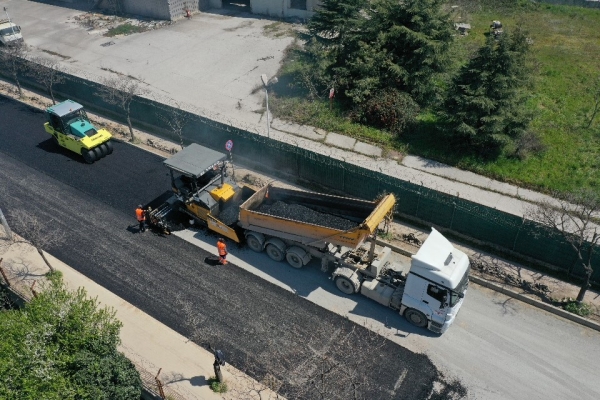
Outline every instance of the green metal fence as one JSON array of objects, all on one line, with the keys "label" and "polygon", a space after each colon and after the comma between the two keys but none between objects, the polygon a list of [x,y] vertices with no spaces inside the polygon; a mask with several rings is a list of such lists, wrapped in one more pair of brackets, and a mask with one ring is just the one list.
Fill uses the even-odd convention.
[{"label": "green metal fence", "polygon": [[[576,254],[559,234],[554,234],[538,224],[510,214],[390,176],[285,143],[208,119],[188,112],[189,122],[182,133],[187,142],[194,142],[222,151],[225,142],[231,138],[234,142],[234,157],[238,155],[251,162],[254,168],[319,184],[355,197],[373,199],[384,192],[396,194],[397,200],[397,212],[515,252],[544,262],[563,270],[573,269],[573,274],[579,276],[583,274],[582,268],[576,264]],[[66,76],[66,82],[56,86],[56,92],[64,97],[78,101],[94,110],[106,113],[124,122],[124,115],[118,108],[105,102],[98,94],[101,85],[78,77]],[[168,139],[177,139],[159,115],[167,115],[173,111],[172,107],[148,99],[136,98],[131,107],[131,116],[135,125],[152,131]],[[40,87],[32,78],[25,75],[21,78],[26,85]],[[600,252],[596,252],[593,259],[594,265],[600,265]],[[597,268],[593,276],[594,281],[600,281],[600,268]]]}]

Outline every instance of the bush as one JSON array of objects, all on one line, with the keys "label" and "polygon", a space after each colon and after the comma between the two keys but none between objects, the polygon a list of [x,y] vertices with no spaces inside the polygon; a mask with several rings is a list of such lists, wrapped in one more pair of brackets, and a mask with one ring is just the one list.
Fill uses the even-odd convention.
[{"label": "bush", "polygon": [[372,97],[362,104],[358,105],[356,110],[351,117],[357,122],[363,123],[379,129],[384,129],[396,135],[401,135],[405,128],[414,122],[420,110],[419,106],[408,93],[399,91],[397,89],[389,88],[384,90],[378,95]]},{"label": "bush", "polygon": [[228,389],[227,383],[225,382],[220,382],[215,378],[217,377],[210,377],[208,381],[213,392],[218,393],[226,393]]},{"label": "bush", "polygon": [[590,305],[582,302],[580,303],[576,301],[568,301],[563,307],[563,309],[570,312],[583,317],[589,316],[592,312],[592,309]]}]

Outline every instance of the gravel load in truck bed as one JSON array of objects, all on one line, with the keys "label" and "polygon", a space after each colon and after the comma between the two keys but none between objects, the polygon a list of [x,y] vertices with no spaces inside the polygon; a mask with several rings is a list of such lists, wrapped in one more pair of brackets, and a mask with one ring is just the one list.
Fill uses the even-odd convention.
[{"label": "gravel load in truck bed", "polygon": [[241,204],[241,200],[236,202],[232,202],[225,207],[219,214],[218,219],[225,224],[229,226],[233,224],[238,220],[239,214],[239,207]]},{"label": "gravel load in truck bed", "polygon": [[295,204],[288,204],[282,201],[278,201],[270,205],[262,204],[255,210],[258,212],[284,218],[331,228],[341,230],[348,230],[354,228],[357,224],[354,222],[344,218],[329,214],[319,212],[304,206]]}]

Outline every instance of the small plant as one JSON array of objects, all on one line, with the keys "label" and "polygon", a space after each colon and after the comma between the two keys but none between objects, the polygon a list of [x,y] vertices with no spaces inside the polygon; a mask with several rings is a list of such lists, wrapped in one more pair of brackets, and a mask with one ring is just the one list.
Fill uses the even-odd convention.
[{"label": "small plant", "polygon": [[592,312],[592,308],[588,303],[578,302],[571,298],[564,300],[563,309],[570,312],[583,317],[589,316]]},{"label": "small plant", "polygon": [[216,379],[217,378],[213,376],[208,379],[208,382],[213,392],[218,393],[226,393],[228,389],[227,383],[225,382],[220,382]]},{"label": "small plant", "polygon": [[61,271],[53,270],[52,270],[47,273],[46,272],[46,277],[51,281],[57,280],[58,281],[62,280],[63,274]]},{"label": "small plant", "polygon": [[133,25],[129,23],[125,23],[109,29],[104,36],[113,37],[119,35],[128,35],[143,32],[147,30],[144,27]]}]

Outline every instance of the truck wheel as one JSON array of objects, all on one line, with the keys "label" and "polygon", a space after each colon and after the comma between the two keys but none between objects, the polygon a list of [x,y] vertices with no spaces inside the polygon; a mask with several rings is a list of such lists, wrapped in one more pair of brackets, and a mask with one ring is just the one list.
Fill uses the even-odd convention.
[{"label": "truck wheel", "polygon": [[108,155],[109,154],[108,151],[107,147],[104,143],[99,146],[98,145],[98,150],[99,148],[102,154],[102,157],[104,157]]},{"label": "truck wheel", "polygon": [[299,255],[292,251],[292,252],[288,251],[286,255],[286,259],[290,266],[291,266],[298,269],[303,267],[304,263],[303,264],[303,260]]},{"label": "truck wheel", "polygon": [[99,147],[96,147],[91,150],[92,151],[95,153],[96,157],[97,160],[102,159],[100,158],[104,157],[104,153],[102,151]]},{"label": "truck wheel", "polygon": [[104,143],[104,144],[106,147],[107,151],[107,155],[108,155],[112,154],[113,150],[114,150],[112,142],[110,140]]},{"label": "truck wheel", "polygon": [[86,163],[91,164],[97,159],[95,153],[92,151],[83,149],[82,151],[82,155]]},{"label": "truck wheel", "polygon": [[354,285],[351,281],[351,280],[343,276],[337,276],[335,279],[335,283],[338,289],[344,293],[349,295],[354,294],[356,290]]},{"label": "truck wheel", "polygon": [[423,328],[427,327],[428,323],[428,321],[425,315],[421,312],[417,310],[410,308],[408,308],[404,313],[405,318],[412,324],[418,327]]},{"label": "truck wheel", "polygon": [[268,244],[266,247],[266,251],[268,256],[273,260],[278,262],[284,260],[285,256],[284,252],[279,249],[278,247],[273,244]]},{"label": "truck wheel", "polygon": [[262,241],[254,234],[248,234],[246,237],[246,242],[249,248],[254,251],[257,252],[262,252],[263,250],[263,246],[264,240]]}]

